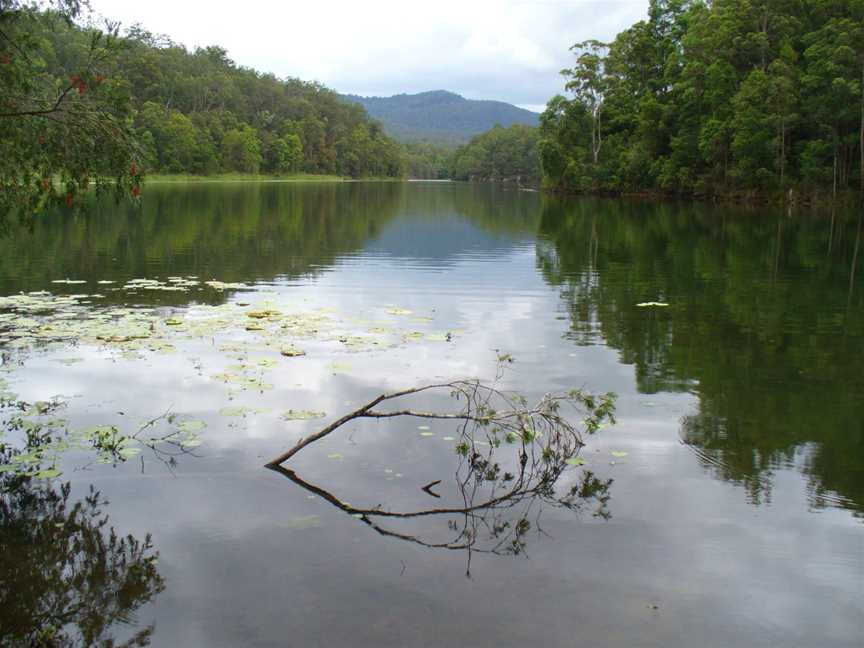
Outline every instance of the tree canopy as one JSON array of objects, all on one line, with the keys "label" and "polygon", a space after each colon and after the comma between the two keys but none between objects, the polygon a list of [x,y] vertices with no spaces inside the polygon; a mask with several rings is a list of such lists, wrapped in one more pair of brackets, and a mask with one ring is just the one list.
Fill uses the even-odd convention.
[{"label": "tree canopy", "polygon": [[541,118],[540,154],[546,183],[556,189],[583,191],[661,190],[665,192],[707,194],[798,189],[836,193],[846,190],[864,191],[864,0],[650,0],[648,18],[619,33],[611,43],[588,41],[574,46],[575,65],[562,71],[568,96],[553,97]]},{"label": "tree canopy", "polygon": [[41,11],[34,5],[13,0],[0,0],[0,215],[12,209],[37,210],[53,201],[74,202],[76,194],[94,182],[99,190],[114,185],[118,191],[137,193],[140,151],[134,140],[132,124],[133,108],[129,101],[128,85],[117,72],[116,54],[119,44],[115,28],[109,25],[104,30],[75,26],[74,21],[81,13],[81,3],[74,0],[57,0],[51,10]]},{"label": "tree canopy", "polygon": [[319,84],[292,78],[282,79],[234,64],[220,46],[198,48],[193,51],[135,25],[121,35],[115,25],[92,26],[78,0],[57,0],[49,8],[16,0],[0,0],[0,210],[40,211],[51,199],[73,204],[77,194],[94,183],[99,189],[113,186],[122,194],[138,196],[142,171],[201,174],[224,172],[285,174],[299,172],[357,177],[403,175],[405,164],[404,150],[384,133],[380,124],[370,119],[362,106],[343,100],[337,93]]},{"label": "tree canopy", "polygon": [[521,182],[536,182],[539,177],[539,163],[537,153],[538,131],[535,127],[515,124],[507,128],[499,126],[473,138],[467,145],[460,147],[454,152],[450,166],[451,178],[458,180],[515,180]]}]

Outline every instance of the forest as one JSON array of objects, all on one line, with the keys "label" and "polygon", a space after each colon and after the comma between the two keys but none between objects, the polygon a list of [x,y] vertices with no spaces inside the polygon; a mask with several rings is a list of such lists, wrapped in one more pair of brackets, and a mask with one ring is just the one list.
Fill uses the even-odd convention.
[{"label": "forest", "polygon": [[540,174],[539,160],[537,155],[538,139],[538,129],[531,126],[515,124],[508,127],[496,126],[488,131],[471,139],[469,143],[456,149],[451,158],[449,171],[452,178],[458,180],[505,181],[512,180],[532,184],[538,182]]},{"label": "forest", "polygon": [[319,84],[292,78],[282,79],[234,64],[221,47],[189,49],[135,25],[120,35],[117,25],[90,25],[83,3],[72,0],[57,0],[50,11],[16,0],[0,1],[0,212],[14,207],[36,212],[52,200],[75,204],[77,195],[95,182],[97,189],[114,187],[120,194],[138,196],[143,174],[162,173],[326,174],[353,177],[401,177],[405,171],[405,152],[360,105],[346,102],[335,92]]},{"label": "forest", "polygon": [[95,28],[84,19],[79,2],[59,0],[50,12],[16,0],[0,0],[0,203],[24,205],[37,212],[50,199],[74,205],[76,194],[91,183],[137,197],[143,174],[319,174],[349,177],[402,177],[494,181],[514,179],[564,192],[756,196],[843,195],[864,192],[864,0],[650,0],[647,16],[606,43],[590,39],[572,46],[574,64],[563,71],[564,91],[550,100],[537,128],[527,125],[497,126],[460,146],[445,141],[396,142],[362,107],[322,85],[293,78],[282,79],[235,64],[221,46],[189,49],[135,25],[121,34],[114,24]]},{"label": "forest", "polygon": [[647,18],[618,34],[610,44],[591,40],[573,45],[575,64],[564,71],[566,95],[554,96],[541,117],[540,153],[545,183],[552,189],[568,191],[630,192],[649,191],[701,195],[805,192],[835,195],[845,192],[864,191],[864,0],[651,0]]}]

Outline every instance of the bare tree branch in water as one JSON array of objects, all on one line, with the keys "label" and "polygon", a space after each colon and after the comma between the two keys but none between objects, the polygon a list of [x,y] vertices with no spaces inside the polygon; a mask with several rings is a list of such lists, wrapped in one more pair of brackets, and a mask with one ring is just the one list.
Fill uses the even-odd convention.
[{"label": "bare tree branch in water", "polygon": [[[580,512],[588,501],[596,505],[594,515],[607,518],[610,480],[602,480],[585,470],[578,480],[561,494],[555,487],[565,470],[584,463],[577,457],[583,445],[583,434],[593,434],[607,422],[614,422],[614,393],[597,396],[578,390],[563,394],[547,394],[531,406],[521,395],[505,392],[476,380],[460,380],[408,389],[379,396],[315,433],[298,441],[293,447],[266,465],[346,513],[359,519],[379,533],[430,548],[467,551],[469,576],[472,552],[517,555],[525,551],[528,532],[534,529],[542,533],[538,522],[542,506],[548,505]],[[301,450],[331,434],[348,423],[360,419],[391,419],[401,417],[457,421],[459,438],[455,449],[460,460],[455,475],[458,502],[452,505],[409,511],[386,510],[381,506],[362,508],[346,503],[330,492],[303,479],[283,464]],[[376,409],[380,404],[430,392],[447,394],[460,403],[461,409],[451,412],[406,408],[384,411]],[[435,516],[448,517],[449,540],[429,541],[417,534],[396,531],[383,524]],[[430,488],[441,483],[437,479],[424,487],[426,493],[439,498]]]}]

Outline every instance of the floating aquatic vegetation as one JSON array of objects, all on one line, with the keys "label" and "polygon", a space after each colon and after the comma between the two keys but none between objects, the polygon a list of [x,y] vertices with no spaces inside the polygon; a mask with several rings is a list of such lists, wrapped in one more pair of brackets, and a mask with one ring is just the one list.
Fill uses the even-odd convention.
[{"label": "floating aquatic vegetation", "polygon": [[222,408],[219,412],[220,415],[228,417],[245,417],[252,414],[263,414],[271,411],[267,408],[257,408],[246,406],[234,406],[232,407],[228,407]]},{"label": "floating aquatic vegetation", "polygon": [[167,413],[142,423],[137,429],[131,431],[119,425],[108,423],[80,429],[72,428],[68,419],[57,416],[58,412],[68,406],[64,397],[55,397],[49,400],[30,403],[22,401],[4,401],[0,410],[0,423],[14,438],[3,442],[1,450],[13,450],[5,453],[5,463],[0,463],[0,472],[41,479],[48,479],[62,475],[60,465],[62,457],[70,451],[94,451],[96,463],[119,464],[139,455],[148,447],[154,456],[170,466],[175,456],[185,454],[202,443],[199,433],[206,425],[201,421]]},{"label": "floating aquatic vegetation", "polygon": [[237,290],[250,288],[246,284],[237,282],[232,283],[230,282],[223,282],[214,280],[212,281],[203,282],[212,288],[222,291],[227,290]]},{"label": "floating aquatic vegetation", "polygon": [[[341,315],[332,309],[292,306],[278,297],[226,303],[216,306],[196,303],[185,308],[120,306],[95,302],[102,295],[81,293],[59,295],[45,290],[0,297],[0,348],[16,354],[60,352],[50,359],[62,366],[71,366],[84,362],[84,358],[138,361],[156,354],[172,354],[204,341],[230,361],[205,371],[200,361],[193,363],[199,374],[228,385],[228,393],[272,390],[275,380],[263,377],[280,366],[279,359],[315,355],[322,347],[326,353],[356,353],[373,352],[424,340],[437,342],[449,339],[450,333],[431,332],[416,324],[409,329],[355,313]],[[68,445],[79,449],[108,448],[98,457],[108,462],[123,461],[140,453],[152,439],[131,435],[125,426],[109,421],[97,429],[72,431],[65,423],[52,431]],[[165,278],[133,278],[116,281],[107,279],[92,282],[112,291],[130,291],[138,294],[163,290],[232,290],[250,288],[244,284],[213,281],[200,282],[196,277],[173,276]],[[172,426],[170,440],[179,448],[195,447],[204,431]],[[65,445],[49,444],[36,457],[46,470],[53,470],[50,458]],[[333,374],[351,371],[351,365],[337,358],[324,366]],[[12,401],[17,397],[0,382],[0,403]],[[225,416],[243,416],[264,410],[236,408]],[[82,279],[55,279],[57,285],[88,283]],[[389,308],[388,315],[412,315],[408,309]],[[29,460],[26,452],[19,461],[26,465]],[[189,354],[200,359],[200,348]],[[416,316],[411,322],[428,319]],[[76,355],[67,352],[74,346]]]},{"label": "floating aquatic vegetation", "polygon": [[287,357],[296,357],[305,356],[306,352],[296,347],[292,346],[288,346],[280,348],[280,355]]},{"label": "floating aquatic vegetation", "polygon": [[304,409],[300,410],[289,409],[281,414],[280,418],[287,421],[304,420],[311,420],[325,417],[326,413],[322,411],[308,410]]}]

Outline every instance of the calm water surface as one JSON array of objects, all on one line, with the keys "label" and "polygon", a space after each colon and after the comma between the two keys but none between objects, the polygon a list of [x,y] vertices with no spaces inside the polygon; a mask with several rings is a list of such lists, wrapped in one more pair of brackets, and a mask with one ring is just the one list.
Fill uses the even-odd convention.
[{"label": "calm water surface", "polygon": [[[691,205],[552,199],[533,193],[461,185],[410,183],[333,185],[225,184],[148,187],[142,209],[105,204],[88,216],[57,214],[0,241],[0,294],[103,295],[77,300],[94,313],[128,308],[165,321],[264,307],[319,317],[326,333],[306,331],[294,341],[307,355],[287,359],[246,329],[178,338],[170,347],[123,349],[122,344],[33,340],[10,333],[15,321],[0,321],[4,381],[17,398],[30,403],[62,394],[69,428],[109,424],[129,433],[165,411],[200,426],[200,444],[171,460],[148,449],[116,465],[99,463],[85,446],[63,452],[58,478],[33,480],[5,498],[0,514],[0,645],[20,645],[34,628],[60,625],[69,637],[125,640],[149,627],[154,646],[717,646],[860,646],[864,628],[864,237],[859,214],[793,214]],[[493,551],[492,519],[472,552],[447,546],[453,539],[450,515],[388,521],[379,530],[335,507],[327,496],[365,508],[417,510],[459,500],[451,425],[399,419],[358,423],[304,450],[290,463],[307,487],[262,466],[310,432],[387,390],[464,377],[494,378],[498,352],[514,356],[500,384],[532,397],[573,387],[618,393],[618,423],[587,439],[583,465],[567,470],[559,487],[568,488],[588,470],[609,489],[573,510],[531,502],[531,528],[518,551]],[[127,281],[192,276],[186,290],[126,289]],[[219,379],[236,362],[256,365],[256,382],[239,386]],[[129,568],[134,544],[149,537],[159,561]],[[325,419],[285,421],[279,415],[287,409],[324,411]],[[90,513],[85,501],[92,486],[109,503]],[[195,283],[210,280],[245,285],[220,289]],[[131,543],[119,548],[110,542],[112,528]],[[439,501],[420,489],[438,479]],[[6,441],[20,446],[21,430],[8,429]]]}]

